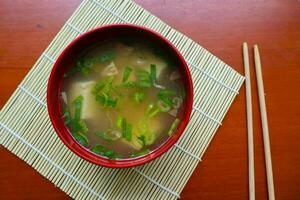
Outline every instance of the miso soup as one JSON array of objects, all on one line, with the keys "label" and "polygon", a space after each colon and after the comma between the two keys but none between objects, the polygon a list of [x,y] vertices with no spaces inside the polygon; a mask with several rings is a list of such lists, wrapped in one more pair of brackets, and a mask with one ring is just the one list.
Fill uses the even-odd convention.
[{"label": "miso soup", "polygon": [[180,121],[179,117],[182,111],[185,95],[180,74],[177,68],[173,63],[171,58],[166,55],[156,46],[141,40],[135,40],[127,38],[111,40],[95,45],[82,51],[78,56],[74,65],[64,75],[61,97],[63,104],[63,111],[62,115],[66,125],[72,135],[78,143],[97,155],[105,157],[109,159],[129,159],[146,155],[160,146],[170,138],[175,132]]}]

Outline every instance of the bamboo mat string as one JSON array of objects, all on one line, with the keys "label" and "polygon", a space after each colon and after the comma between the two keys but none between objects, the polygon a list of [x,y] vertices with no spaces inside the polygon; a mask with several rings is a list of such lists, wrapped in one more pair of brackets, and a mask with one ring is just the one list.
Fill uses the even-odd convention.
[{"label": "bamboo mat string", "polygon": [[[217,130],[230,106],[235,98],[245,78],[239,74],[223,62],[186,36],[177,31],[130,0],[83,0],[79,6],[41,56],[2,109],[0,116],[0,143],[27,163],[73,198],[78,199],[177,199],[196,167]],[[194,103],[190,122],[181,138],[170,150],[159,158],[147,164],[131,169],[109,169],[96,166],[81,159],[67,149],[54,132],[48,117],[46,107],[46,96],[47,80],[52,67],[58,56],[67,45],[80,35],[95,27],[116,23],[131,23],[148,27],[161,34],[176,46],[188,63],[194,83]]]},{"label": "bamboo mat string", "polygon": [[72,179],[80,185],[95,195],[99,197],[99,199],[104,199],[103,197],[95,192],[79,181],[73,176],[67,172],[58,165],[54,163],[38,149],[33,146],[21,137],[11,129],[3,124],[1,123],[0,122],[0,126],[5,129],[9,132],[16,138],[22,142],[22,143],[26,145],[41,156],[42,157],[48,162],[56,168],[61,171],[67,176],[71,179]]}]

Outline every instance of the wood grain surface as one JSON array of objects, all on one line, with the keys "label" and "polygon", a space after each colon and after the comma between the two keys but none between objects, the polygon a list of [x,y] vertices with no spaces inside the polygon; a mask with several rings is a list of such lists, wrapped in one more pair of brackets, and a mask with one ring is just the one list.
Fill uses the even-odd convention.
[{"label": "wood grain surface", "polygon": [[[199,0],[137,0],[136,2],[178,30],[182,32],[206,48],[242,74],[244,74],[241,48],[242,42],[247,41],[249,45],[253,102],[256,199],[267,199],[266,179],[259,108],[253,61],[253,44],[258,43],[260,50],[266,98],[274,176],[275,192],[277,199],[289,200],[300,199],[300,51],[300,1],[292,0],[281,1],[275,0],[211,0],[207,1]],[[0,0],[0,104],[1,108],[30,69],[40,55],[48,45],[65,22],[79,4],[80,0],[71,0],[67,1],[55,0],[26,1],[20,0]],[[204,199],[240,200],[248,198],[247,157],[247,146],[245,100],[245,90],[243,86],[239,95],[227,115],[223,123],[199,165],[181,195],[183,200]],[[22,161],[2,147],[0,147],[0,199],[68,199],[69,197],[44,178]]]}]

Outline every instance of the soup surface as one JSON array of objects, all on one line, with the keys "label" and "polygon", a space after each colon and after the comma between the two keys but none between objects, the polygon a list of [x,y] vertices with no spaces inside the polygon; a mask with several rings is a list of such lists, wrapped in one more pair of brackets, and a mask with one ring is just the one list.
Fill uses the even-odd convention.
[{"label": "soup surface", "polygon": [[169,139],[176,130],[180,122],[179,117],[182,111],[185,95],[180,75],[177,67],[172,64],[172,59],[162,54],[158,47],[143,41],[125,38],[118,40],[110,40],[100,44],[95,44],[93,47],[83,50],[70,70],[65,74],[61,94],[64,109],[62,114],[66,125],[70,132],[77,142],[97,155],[105,157],[109,159],[128,159],[146,155],[160,146]]}]

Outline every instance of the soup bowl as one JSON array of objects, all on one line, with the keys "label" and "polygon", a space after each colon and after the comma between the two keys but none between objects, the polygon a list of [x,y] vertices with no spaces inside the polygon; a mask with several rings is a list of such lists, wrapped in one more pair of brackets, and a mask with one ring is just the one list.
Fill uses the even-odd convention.
[{"label": "soup bowl", "polygon": [[[183,57],[173,44],[159,34],[149,29],[143,27],[127,24],[116,24],[97,28],[83,34],[70,43],[62,52],[56,61],[49,77],[47,91],[47,106],[50,119],[53,126],[57,134],[64,144],[74,153],[85,160],[100,166],[114,168],[124,168],[133,167],[147,163],[167,152],[178,140],[182,135],[189,121],[192,109],[193,99],[193,88],[192,79],[187,65]],[[62,115],[63,106],[60,94],[63,83],[63,78],[65,73],[75,61],[76,56],[85,48],[102,41],[120,37],[121,36],[127,36],[135,38],[139,38],[149,42],[154,43],[160,47],[164,53],[172,57],[175,65],[178,69],[181,76],[185,91],[185,99],[183,103],[182,114],[179,116],[180,122],[173,134],[168,140],[156,149],[144,156],[130,159],[116,160],[111,160],[97,155],[80,145],[72,136],[64,122]]]}]

